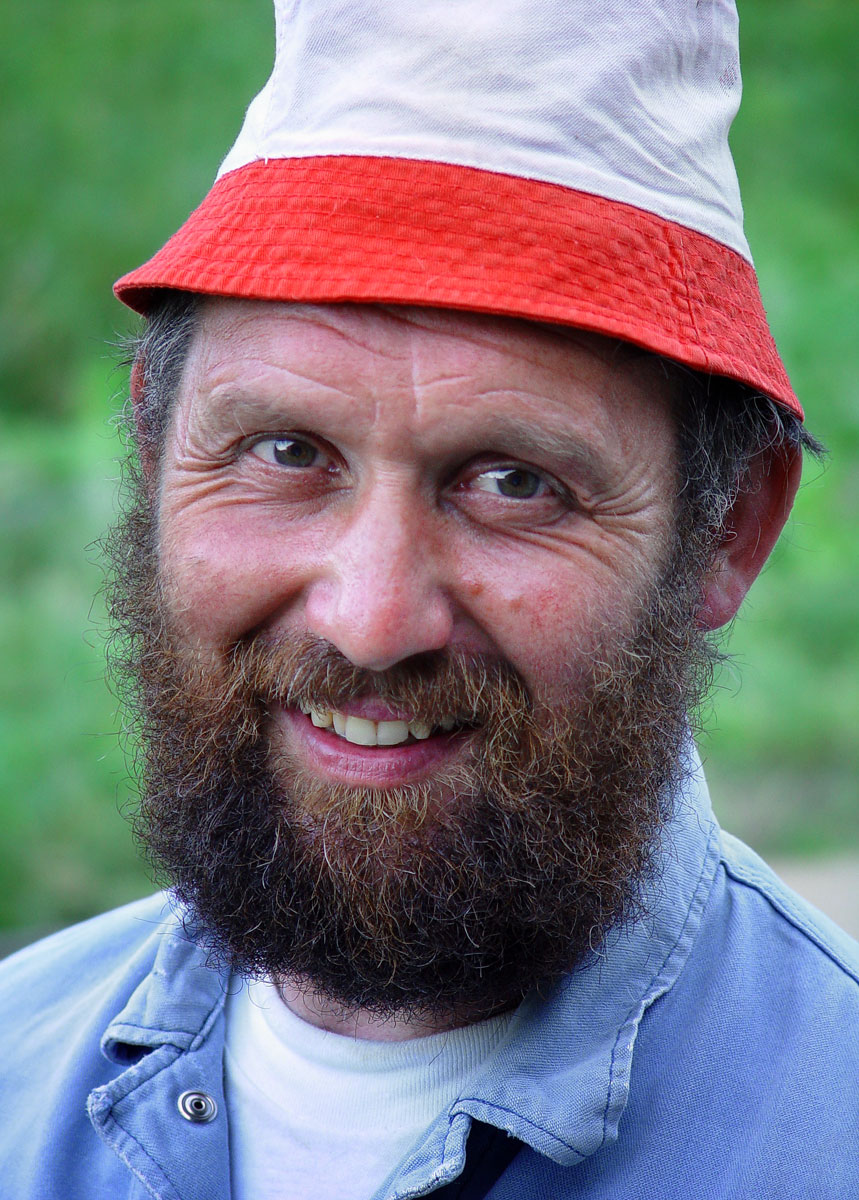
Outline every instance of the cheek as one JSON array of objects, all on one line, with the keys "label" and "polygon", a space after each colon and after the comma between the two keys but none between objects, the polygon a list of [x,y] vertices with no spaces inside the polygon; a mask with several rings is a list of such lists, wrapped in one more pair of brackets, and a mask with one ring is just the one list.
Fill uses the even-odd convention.
[{"label": "cheek", "polygon": [[473,581],[468,586],[473,619],[489,634],[496,649],[515,666],[535,692],[547,699],[563,695],[581,674],[580,666],[594,648],[597,632],[602,624],[602,605],[597,589],[589,587],[586,578],[571,579],[566,572],[551,573],[544,571],[537,577],[528,577],[521,572],[505,579]]},{"label": "cheek", "polygon": [[283,532],[250,522],[244,513],[238,527],[227,513],[196,514],[165,520],[160,553],[165,596],[171,615],[186,634],[208,644],[227,645],[272,619],[299,589],[307,570],[303,559],[308,545],[289,538],[285,546]]}]

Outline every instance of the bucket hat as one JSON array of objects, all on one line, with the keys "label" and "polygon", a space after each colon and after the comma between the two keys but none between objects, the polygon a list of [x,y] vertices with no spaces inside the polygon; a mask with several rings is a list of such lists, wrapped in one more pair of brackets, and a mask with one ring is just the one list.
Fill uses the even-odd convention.
[{"label": "bucket hat", "polygon": [[743,227],[741,200],[727,135],[741,96],[737,12],[727,0],[401,0],[275,0],[276,54],[272,76],[248,109],[241,131],[203,202],[155,256],[115,284],[116,295],[144,314],[161,288],[279,301],[412,304],[500,314],[576,327],[623,339],[698,370],[739,380],[803,415],[771,337]]}]

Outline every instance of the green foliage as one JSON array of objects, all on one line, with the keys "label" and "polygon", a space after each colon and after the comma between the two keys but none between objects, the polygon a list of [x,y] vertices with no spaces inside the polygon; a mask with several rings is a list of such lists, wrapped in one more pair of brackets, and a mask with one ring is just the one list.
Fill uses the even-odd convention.
[{"label": "green foliage", "polygon": [[[103,623],[103,608],[94,597],[102,577],[86,548],[107,526],[113,502],[116,448],[105,422],[5,419],[0,422],[0,517],[5,533],[0,544],[0,755],[0,815],[5,835],[0,841],[0,927],[40,929],[69,921],[143,893],[148,887],[119,809],[128,795],[127,773],[116,735],[116,707],[105,687],[103,653],[97,630]],[[85,396],[109,394],[106,366],[97,360],[81,381]]]},{"label": "green foliage", "polygon": [[[0,121],[0,255],[4,284],[0,316],[0,652],[0,925],[37,927],[63,923],[144,891],[149,886],[120,813],[133,793],[117,742],[115,705],[102,681],[101,607],[91,602],[101,576],[85,546],[103,532],[112,509],[117,449],[106,423],[115,386],[103,344],[130,321],[109,294],[113,279],[151,255],[203,196],[240,123],[242,110],[270,69],[273,43],[269,0],[147,0],[123,5],[111,0],[32,0],[9,8],[0,45],[0,70],[9,98]],[[812,467],[785,539],[738,620],[731,643],[738,664],[722,673],[704,746],[715,804],[726,823],[764,850],[817,850],[858,843],[859,565],[855,515],[859,506],[859,339],[855,336],[859,271],[859,113],[853,93],[859,34],[859,7],[851,0],[741,0],[745,101],[733,138],[746,205],[748,231],[777,340],[815,432],[831,447],[831,463],[823,473]]]},{"label": "green foliage", "polygon": [[110,0],[30,0],[9,7],[0,44],[0,73],[8,98],[0,124],[0,160],[6,165],[0,197],[0,259],[4,266],[3,300],[0,309],[0,396],[4,407],[52,416],[70,414],[71,384],[81,367],[127,318],[111,298],[110,285],[121,274],[154,253],[204,195],[241,122],[243,107],[269,74],[273,53],[272,11],[266,0],[146,0],[125,4]]}]

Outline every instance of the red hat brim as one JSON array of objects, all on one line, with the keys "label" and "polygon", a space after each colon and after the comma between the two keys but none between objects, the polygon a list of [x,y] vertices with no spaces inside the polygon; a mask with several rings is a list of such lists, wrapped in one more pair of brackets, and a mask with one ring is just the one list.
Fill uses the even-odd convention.
[{"label": "red hat brim", "polygon": [[630,205],[559,185],[469,167],[409,159],[339,155],[257,161],[224,175],[188,220],[151,260],[116,283],[116,296],[136,311],[147,312],[156,289],[170,288],[223,296],[312,303],[344,302],[412,304],[507,315],[577,327],[626,340],[695,369],[745,382],[803,417],[770,333],[753,266],[737,252],[705,235]]}]

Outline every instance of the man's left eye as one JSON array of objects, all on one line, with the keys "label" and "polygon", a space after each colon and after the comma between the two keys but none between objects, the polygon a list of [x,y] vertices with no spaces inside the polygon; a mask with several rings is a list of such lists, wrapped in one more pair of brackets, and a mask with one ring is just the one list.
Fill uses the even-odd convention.
[{"label": "man's left eye", "polygon": [[508,498],[519,499],[531,499],[544,494],[550,490],[542,476],[533,471],[520,467],[502,467],[483,471],[472,480],[472,487]]},{"label": "man's left eye", "polygon": [[251,447],[252,454],[273,465],[306,468],[317,464],[320,457],[320,452],[317,447],[305,439],[294,437],[263,438]]}]

